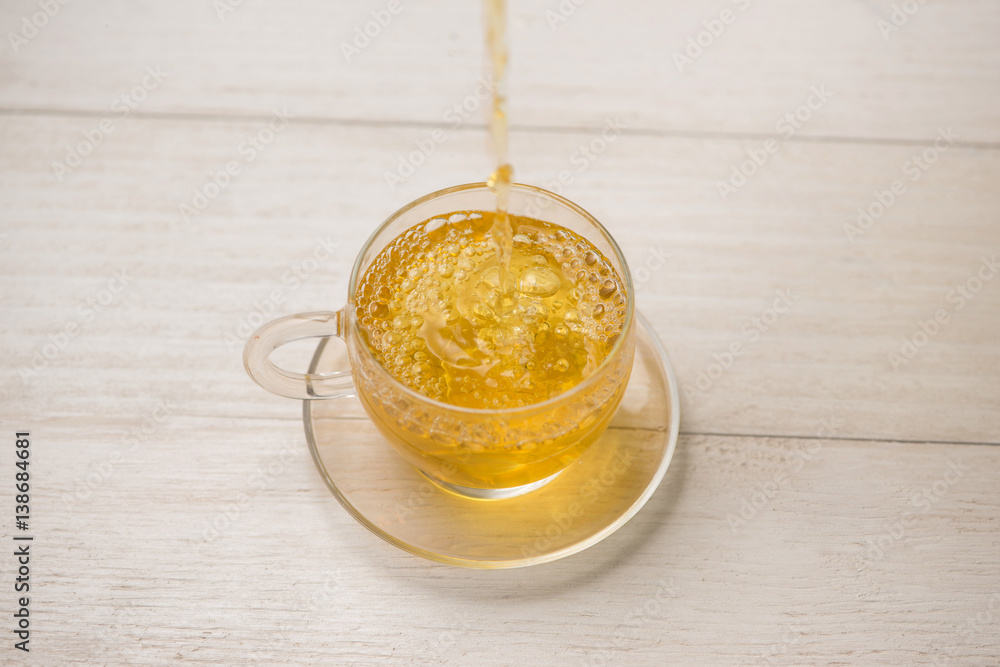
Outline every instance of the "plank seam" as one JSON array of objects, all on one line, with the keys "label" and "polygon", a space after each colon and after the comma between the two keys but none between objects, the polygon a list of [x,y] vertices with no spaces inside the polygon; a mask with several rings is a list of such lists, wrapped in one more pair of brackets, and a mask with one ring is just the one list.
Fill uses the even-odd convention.
[{"label": "plank seam", "polygon": [[[352,119],[312,116],[296,116],[294,122],[313,125],[380,128],[442,129],[464,132],[486,132],[486,124],[466,123],[457,128],[439,122],[369,119]],[[740,141],[764,141],[775,138],[775,134],[758,132],[733,132],[659,129],[649,128],[627,128],[622,130],[622,136],[688,139],[706,139]],[[789,138],[782,138],[782,142],[803,144],[818,143],[827,144],[926,147],[934,145],[935,138],[926,139],[795,134]],[[223,122],[243,121],[248,122],[266,121],[270,116],[254,114],[218,114],[133,111],[130,115],[130,119]],[[107,111],[99,110],[40,108],[12,108],[0,107],[0,115],[13,116],[28,116],[102,118],[107,117]],[[555,126],[511,123],[510,129],[530,133],[575,134],[589,134],[602,129],[596,126]],[[950,147],[989,151],[1000,150],[1000,142],[955,140]]]}]

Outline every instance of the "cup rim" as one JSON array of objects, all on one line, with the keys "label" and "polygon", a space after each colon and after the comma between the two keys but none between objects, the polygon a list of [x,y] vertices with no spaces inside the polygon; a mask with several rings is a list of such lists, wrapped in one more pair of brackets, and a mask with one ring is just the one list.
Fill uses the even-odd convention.
[{"label": "cup rim", "polygon": [[[571,210],[589,222],[601,232],[609,243],[622,268],[622,276],[627,298],[626,313],[621,332],[611,350],[590,376],[566,391],[540,402],[505,408],[473,408],[455,405],[431,398],[412,389],[396,378],[382,365],[366,345],[359,345],[359,353],[367,355],[379,372],[394,385],[394,389],[415,400],[451,411],[468,415],[497,416],[508,416],[551,407],[570,398],[595,383],[605,369],[623,350],[628,341],[633,325],[635,311],[633,282],[627,262],[616,240],[596,218],[580,206],[560,195],[533,185],[511,182],[511,191],[517,190],[540,194]],[[346,309],[352,309],[347,313],[351,326],[351,334],[360,336],[360,325],[354,312],[355,294],[363,259],[376,240],[398,218],[410,210],[429,201],[458,192],[474,190],[491,190],[486,182],[472,182],[446,188],[425,195],[402,206],[386,218],[370,235],[358,253],[349,279]]]}]

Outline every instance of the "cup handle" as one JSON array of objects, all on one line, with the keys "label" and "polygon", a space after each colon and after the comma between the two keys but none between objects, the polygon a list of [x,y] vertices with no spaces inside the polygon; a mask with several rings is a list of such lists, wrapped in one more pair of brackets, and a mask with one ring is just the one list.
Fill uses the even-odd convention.
[{"label": "cup handle", "polygon": [[275,394],[289,398],[307,400],[340,398],[356,395],[350,371],[305,374],[293,372],[276,366],[270,359],[271,353],[278,347],[297,340],[314,337],[325,338],[335,337],[342,338],[343,314],[342,310],[336,312],[320,311],[286,316],[264,324],[254,332],[245,345],[243,359],[246,371],[257,384]]}]

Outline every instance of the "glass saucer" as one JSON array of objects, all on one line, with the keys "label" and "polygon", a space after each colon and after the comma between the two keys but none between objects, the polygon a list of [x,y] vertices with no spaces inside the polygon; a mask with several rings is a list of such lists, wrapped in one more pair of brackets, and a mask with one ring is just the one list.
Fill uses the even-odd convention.
[{"label": "glass saucer", "polygon": [[[307,441],[322,477],[341,504],[364,526],[387,542],[418,556],[453,565],[476,568],[513,568],[553,561],[578,552],[602,540],[626,523],[650,498],[666,472],[676,446],[679,427],[679,399],[676,380],[666,352],[646,319],[638,314],[635,362],[620,409],[601,438],[551,482],[526,494],[503,500],[480,500],[456,495],[434,484],[402,458],[384,440],[356,398],[304,401],[303,414]],[[345,346],[323,339],[313,357],[310,373],[348,368]]]}]

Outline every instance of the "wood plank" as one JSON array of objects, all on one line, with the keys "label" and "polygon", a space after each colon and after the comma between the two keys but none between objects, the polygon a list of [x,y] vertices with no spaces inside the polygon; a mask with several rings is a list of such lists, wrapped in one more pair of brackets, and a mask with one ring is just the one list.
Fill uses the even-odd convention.
[{"label": "wood plank", "polygon": [[[535,133],[516,137],[514,148],[523,181],[547,184],[562,170],[572,178],[564,192],[602,219],[621,243],[641,284],[637,301],[668,347],[684,388],[682,429],[695,433],[815,436],[817,422],[831,414],[840,420],[837,437],[1000,443],[997,324],[1000,319],[1000,283],[991,279],[976,284],[976,274],[1000,247],[1000,228],[995,225],[1000,167],[997,151],[950,148],[862,235],[850,242],[843,228],[894,179],[902,179],[912,147],[815,143],[784,145],[749,183],[723,203],[715,185],[754,143],[730,140],[622,137],[582,172],[571,157],[592,135]],[[275,315],[341,305],[352,260],[372,228],[396,207],[433,189],[478,178],[488,170],[479,132],[453,132],[423,168],[390,192],[383,177],[422,135],[411,130],[291,124],[203,211],[186,224],[177,210],[228,160],[241,159],[236,147],[263,124],[132,119],[60,184],[50,163],[92,121],[77,117],[13,116],[0,129],[0,197],[6,237],[0,244],[0,297],[5,309],[4,394],[23,416],[102,414],[110,402],[139,415],[160,398],[173,397],[186,415],[294,418],[297,405],[268,395],[247,380],[241,366],[241,344],[277,289]],[[889,354],[903,354],[904,337],[923,343],[920,327],[940,309],[949,317],[911,359],[894,370]],[[118,294],[105,294],[116,271],[125,269],[130,283]],[[792,296],[790,313],[770,312],[781,289]],[[958,306],[954,289],[966,284],[981,289]],[[111,299],[88,319],[87,299]],[[744,346],[731,365],[724,356],[735,342]],[[297,283],[284,281],[297,266],[303,276]],[[655,270],[659,249],[670,258]],[[81,332],[59,338],[75,322]]]},{"label": "wood plank", "polygon": [[[405,202],[442,187],[481,179],[490,169],[479,107],[454,128],[446,111],[474,92],[483,50],[478,2],[409,3],[348,63],[339,45],[389,4],[385,0],[47,3],[11,0],[0,6],[0,329],[0,431],[32,430],[32,664],[631,664],[995,664],[1000,651],[1000,474],[999,286],[997,274],[1000,155],[1000,6],[983,0],[925,4],[885,37],[878,26],[902,2],[821,2],[512,3],[512,154],[518,180],[560,189],[606,223],[629,257],[643,310],[669,350],[683,388],[681,444],[660,490],[627,526],[589,550],[543,567],[487,572],[446,567],[401,552],[363,529],[331,496],[307,453],[298,403],[269,395],[245,377],[239,349],[254,323],[277,315],[340,306],[354,256],[379,221]],[[734,19],[682,72],[673,56],[726,8]],[[185,221],[179,208],[232,160],[240,170],[202,210]],[[357,401],[342,401],[330,427],[356,444],[370,429]],[[10,39],[44,4],[59,9],[26,44]],[[302,342],[277,354],[287,367],[305,367],[313,346]],[[145,80],[150,90],[126,117],[116,104]],[[796,110],[809,117],[786,139],[775,123]],[[390,188],[386,175],[408,159],[425,163]],[[723,196],[719,188],[740,168],[756,173]],[[289,126],[264,131],[275,109],[288,109]],[[815,87],[833,94],[816,109],[802,107]],[[17,564],[0,557],[0,580],[11,582]],[[14,488],[4,484],[0,504],[14,507]],[[874,216],[859,227],[859,206]]]},{"label": "wood plank", "polygon": [[[469,571],[423,561],[385,544],[353,522],[326,490],[306,452],[300,424],[283,420],[173,415],[132,449],[117,440],[131,425],[130,416],[110,410],[94,418],[64,417],[33,424],[37,570],[32,649],[43,664],[89,664],[97,657],[110,664],[225,663],[235,659],[273,664],[457,664],[704,664],[924,664],[950,659],[952,664],[989,664],[1000,648],[997,618],[1000,611],[996,477],[1000,470],[1000,449],[994,447],[684,435],[665,481],[648,506],[615,535],[581,554],[547,565],[508,571]],[[3,417],[0,426],[6,433],[26,422]],[[345,438],[358,422],[343,420]]]},{"label": "wood plank", "polygon": [[[596,127],[619,115],[630,128],[671,132],[776,134],[775,123],[807,102],[814,86],[822,86],[833,95],[813,113],[804,107],[798,136],[882,138],[929,142],[938,127],[952,126],[969,142],[1000,142],[1000,49],[994,37],[1000,27],[1000,8],[987,0],[923,4],[898,30],[884,33],[878,22],[892,19],[894,3],[752,2],[748,0],[638,4],[513,2],[511,8],[512,70],[510,85],[512,126]],[[31,40],[15,49],[6,38],[0,56],[0,106],[7,108],[56,108],[109,114],[114,101],[142,84],[148,65],[168,73],[134,113],[265,114],[282,105],[301,115],[345,120],[414,121],[447,125],[446,111],[474,92],[482,69],[481,19],[477,2],[406,3],[369,44],[348,59],[341,50],[389,3],[379,0],[330,3],[302,0],[277,4],[248,1],[220,16],[215,4],[188,0],[168,3],[115,1],[91,7],[69,2]],[[0,14],[4,34],[21,30],[23,19],[40,11],[33,0],[5,2]],[[675,59],[700,38],[705,51],[679,68]],[[728,26],[718,23],[721,12],[730,11]],[[705,22],[721,34],[713,38]]]}]

